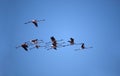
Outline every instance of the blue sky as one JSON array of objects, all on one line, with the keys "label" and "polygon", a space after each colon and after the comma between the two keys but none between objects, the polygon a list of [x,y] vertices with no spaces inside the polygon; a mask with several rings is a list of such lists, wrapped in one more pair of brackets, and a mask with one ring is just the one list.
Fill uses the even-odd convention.
[{"label": "blue sky", "polygon": [[[0,28],[0,35],[1,35],[0,39],[1,43],[0,50],[0,76],[119,76],[120,66],[120,24],[120,1],[118,0],[0,0],[0,19],[1,23]],[[26,41],[37,38],[40,39],[44,40],[45,42],[49,42],[51,36],[53,36],[57,39],[63,39],[67,42],[70,37],[74,38],[76,42],[83,42],[88,46],[93,46],[93,48],[82,51],[75,51],[73,50],[79,48],[79,46],[74,46],[62,48],[58,49],[57,51],[53,50],[47,50],[42,48],[38,49],[34,49],[27,52],[22,49],[23,48],[16,49],[15,47]],[[44,19],[47,21],[39,23],[39,27],[37,28],[34,27],[33,24],[29,24],[25,25],[24,22],[28,21],[34,19]]]}]

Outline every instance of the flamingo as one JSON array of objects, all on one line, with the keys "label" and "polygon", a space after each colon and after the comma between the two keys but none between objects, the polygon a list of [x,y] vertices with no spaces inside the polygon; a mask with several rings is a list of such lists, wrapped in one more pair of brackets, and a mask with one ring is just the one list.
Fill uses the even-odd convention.
[{"label": "flamingo", "polygon": [[37,20],[33,19],[34,20],[29,21],[23,24],[33,23],[35,26],[36,27],[38,27],[38,22],[45,21],[45,19],[41,20]]}]

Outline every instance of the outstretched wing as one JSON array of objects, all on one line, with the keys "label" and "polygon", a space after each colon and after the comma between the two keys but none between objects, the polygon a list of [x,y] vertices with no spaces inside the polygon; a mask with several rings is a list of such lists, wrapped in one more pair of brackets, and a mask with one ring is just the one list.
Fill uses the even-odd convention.
[{"label": "outstretched wing", "polygon": [[37,22],[45,21],[45,19],[41,20],[37,20]]},{"label": "outstretched wing", "polygon": [[73,43],[75,44],[70,45],[72,44],[65,44],[64,47],[69,46],[77,45],[81,45],[83,43]]},{"label": "outstretched wing", "polygon": [[32,23],[32,21],[27,21],[29,22],[25,22],[24,24]]},{"label": "outstretched wing", "polygon": [[38,27],[38,23],[36,22],[31,22],[37,27]]}]

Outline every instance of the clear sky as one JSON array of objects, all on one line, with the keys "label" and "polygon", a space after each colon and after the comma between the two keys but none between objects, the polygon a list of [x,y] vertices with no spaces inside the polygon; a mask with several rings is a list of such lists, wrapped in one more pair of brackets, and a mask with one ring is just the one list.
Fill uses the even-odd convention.
[{"label": "clear sky", "polygon": [[[120,76],[120,1],[118,0],[0,0],[0,23],[1,21],[0,28],[0,43],[1,41],[0,48],[0,76]],[[88,49],[81,51],[75,51],[73,50],[79,48],[79,46],[74,46],[62,48],[59,48],[57,51],[53,50],[47,50],[42,48],[38,49],[34,49],[27,52],[22,49],[23,48],[16,49],[15,47],[26,41],[37,38],[40,39],[44,40],[46,42],[50,41],[50,36],[54,36],[57,39],[64,39],[66,42],[70,37],[74,38],[76,42],[83,42],[88,46],[93,46],[93,48],[92,49]],[[35,28],[33,24],[29,24],[25,25],[24,22],[28,21],[34,19],[44,19],[47,21],[39,23],[39,27]]]}]

